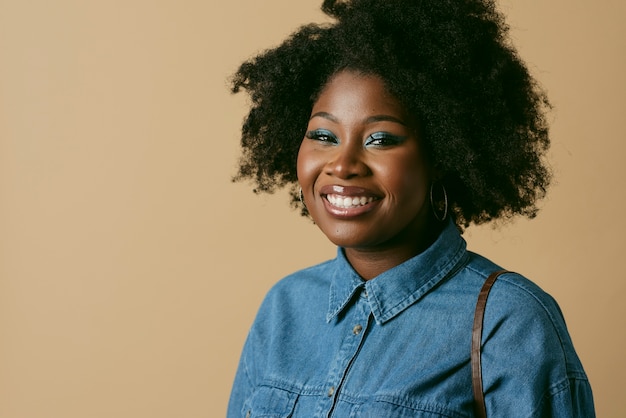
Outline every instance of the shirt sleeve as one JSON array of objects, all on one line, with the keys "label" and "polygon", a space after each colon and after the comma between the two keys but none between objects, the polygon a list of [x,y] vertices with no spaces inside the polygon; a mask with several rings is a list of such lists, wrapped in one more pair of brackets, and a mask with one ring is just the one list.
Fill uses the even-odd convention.
[{"label": "shirt sleeve", "polygon": [[230,396],[227,412],[227,418],[238,418],[242,417],[243,406],[245,402],[250,396],[253,386],[247,369],[246,360],[246,356],[248,343],[246,343],[243,350],[235,377]]},{"label": "shirt sleeve", "polygon": [[561,390],[548,398],[541,409],[535,416],[540,417],[567,418],[595,418],[595,413],[593,399],[589,382],[585,379],[574,378],[569,380],[568,384]]}]

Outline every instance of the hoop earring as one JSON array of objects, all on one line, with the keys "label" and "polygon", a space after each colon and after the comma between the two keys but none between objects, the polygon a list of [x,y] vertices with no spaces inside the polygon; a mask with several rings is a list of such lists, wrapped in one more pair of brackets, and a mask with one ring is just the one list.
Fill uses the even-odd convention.
[{"label": "hoop earring", "polygon": [[[438,205],[435,205],[433,194],[433,189],[436,182],[432,182],[430,189],[430,202],[434,217],[440,222],[444,222],[447,217],[448,211],[448,198],[446,190],[442,182],[437,182],[440,184],[443,195],[443,202],[439,202]],[[438,214],[438,210],[439,212],[443,211],[443,215]]]},{"label": "hoop earring", "polygon": [[308,212],[308,209],[304,201],[303,191],[301,187],[299,189],[299,199],[303,206],[306,211]]},{"label": "hoop earring", "polygon": [[311,216],[311,215],[305,202],[302,188],[300,186],[299,190],[299,194],[298,192],[299,199],[303,207],[301,210],[301,215],[305,216],[315,224],[315,222]]}]

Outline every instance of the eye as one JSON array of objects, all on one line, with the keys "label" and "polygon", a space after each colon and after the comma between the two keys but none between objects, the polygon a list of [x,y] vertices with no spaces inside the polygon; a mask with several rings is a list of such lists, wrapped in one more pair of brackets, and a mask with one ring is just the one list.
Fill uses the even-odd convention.
[{"label": "eye", "polygon": [[403,142],[407,138],[402,136],[393,135],[386,132],[376,132],[367,137],[364,146],[385,147],[397,145]]},{"label": "eye", "polygon": [[330,144],[338,144],[339,140],[332,132],[324,129],[318,129],[314,130],[306,132],[306,138],[317,141]]}]

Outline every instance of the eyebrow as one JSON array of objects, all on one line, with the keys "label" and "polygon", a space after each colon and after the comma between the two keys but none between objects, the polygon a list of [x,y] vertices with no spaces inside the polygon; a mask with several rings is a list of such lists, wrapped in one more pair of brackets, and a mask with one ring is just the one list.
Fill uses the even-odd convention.
[{"label": "eyebrow", "polygon": [[[369,124],[378,122],[387,121],[397,123],[404,126],[408,125],[402,120],[392,116],[388,115],[375,115],[367,118],[364,121],[365,124]],[[317,112],[311,116],[309,120],[311,120],[316,117],[321,117],[329,120],[335,123],[339,123],[339,120],[333,115],[327,112]]]},{"label": "eyebrow", "polygon": [[338,123],[339,121],[337,118],[329,113],[325,112],[318,112],[310,116],[312,117],[308,120],[311,120],[316,117],[321,117],[329,120],[333,122]]},{"label": "eyebrow", "polygon": [[369,117],[365,120],[366,124],[384,121],[394,122],[404,126],[406,126],[406,123],[402,120],[392,116],[388,115],[377,115]]}]

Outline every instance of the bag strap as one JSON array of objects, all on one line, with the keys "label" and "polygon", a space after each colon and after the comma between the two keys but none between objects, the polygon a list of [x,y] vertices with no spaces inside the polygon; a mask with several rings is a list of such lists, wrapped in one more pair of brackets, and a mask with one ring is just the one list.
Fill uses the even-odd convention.
[{"label": "bag strap", "polygon": [[499,270],[489,275],[482,287],[479,294],[476,306],[473,325],[472,338],[471,358],[472,378],[472,384],[473,390],[475,415],[479,418],[486,418],[486,411],[485,404],[482,381],[481,356],[481,346],[483,322],[484,315],[487,299],[492,286],[500,274],[509,272],[506,270]]}]

